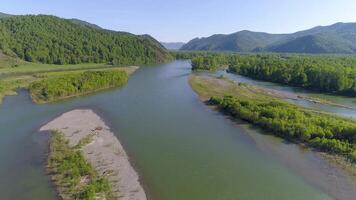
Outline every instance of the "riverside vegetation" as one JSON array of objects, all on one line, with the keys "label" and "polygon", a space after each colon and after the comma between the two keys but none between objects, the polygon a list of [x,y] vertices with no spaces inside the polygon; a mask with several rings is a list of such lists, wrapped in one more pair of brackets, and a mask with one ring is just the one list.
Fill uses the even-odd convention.
[{"label": "riverside vegetation", "polygon": [[326,92],[356,97],[356,57],[350,56],[319,56],[295,55],[259,54],[261,55],[251,54],[242,55],[234,54],[202,53],[179,53],[174,53],[177,58],[192,58],[192,70],[215,70],[222,66],[226,66],[230,72],[239,74],[260,80],[268,81],[287,85],[301,87],[319,91]]},{"label": "riverside vegetation", "polygon": [[[86,71],[108,71],[106,70],[125,71],[129,75],[133,73],[137,68],[133,66],[127,67],[121,67],[113,65],[102,64],[92,63],[83,64],[67,65],[63,65],[43,64],[26,62],[16,58],[5,55],[0,53],[0,57],[2,58],[0,64],[0,104],[3,97],[7,95],[12,95],[16,94],[16,89],[21,88],[28,88],[30,84],[36,81],[63,76],[69,76],[67,75],[82,73]],[[17,63],[17,67],[11,67],[12,63]]]},{"label": "riverside vegetation", "polygon": [[352,119],[343,118],[301,107],[285,102],[280,99],[267,94],[259,88],[243,84],[236,84],[227,80],[192,75],[190,79],[190,83],[193,89],[200,95],[208,99],[209,104],[217,106],[228,114],[235,118],[241,119],[265,130],[270,133],[293,142],[303,143],[318,150],[334,154],[341,155],[353,162],[356,162],[356,122]]},{"label": "riverside vegetation", "polygon": [[160,45],[155,39],[148,35],[136,35],[124,32],[106,30],[84,21],[71,19],[63,19],[58,17],[45,15],[0,15],[0,103],[4,96],[15,94],[15,90],[19,88],[27,88],[32,82],[54,76],[58,76],[54,72],[62,72],[68,74],[83,70],[105,70],[109,68],[132,65],[138,65],[156,63],[161,63],[170,60],[171,57],[165,48]]},{"label": "riverside vegetation", "polygon": [[106,177],[100,177],[89,163],[85,159],[80,149],[83,144],[88,142],[91,138],[85,138],[76,146],[71,148],[61,132],[57,131],[53,131],[51,135],[49,152],[48,163],[48,169],[52,176],[52,179],[59,190],[58,193],[62,199],[73,199],[94,200],[100,197],[104,199],[116,199],[111,190],[111,185]]},{"label": "riverside vegetation", "polygon": [[30,84],[29,89],[32,97],[34,101],[38,103],[42,103],[49,102],[61,99],[84,94],[108,88],[121,86],[127,83],[128,79],[128,75],[125,71],[111,70],[106,71],[88,71],[80,73],[60,76],[54,78],[46,79],[34,82]]}]

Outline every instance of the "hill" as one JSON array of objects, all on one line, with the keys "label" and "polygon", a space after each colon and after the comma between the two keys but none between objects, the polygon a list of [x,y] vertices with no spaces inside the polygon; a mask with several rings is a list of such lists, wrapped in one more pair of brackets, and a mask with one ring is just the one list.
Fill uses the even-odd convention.
[{"label": "hill", "polygon": [[178,50],[186,43],[180,42],[160,42],[166,49],[173,50]]},{"label": "hill", "polygon": [[81,25],[87,26],[98,29],[102,29],[101,27],[95,24],[89,23],[89,22],[74,18],[70,19],[68,19],[74,23]]},{"label": "hill", "polygon": [[192,40],[182,47],[181,50],[193,50],[216,51],[254,52],[279,52],[302,53],[356,53],[356,23],[338,23],[328,26],[320,26],[290,34],[272,34],[260,32],[242,31],[227,35],[215,35],[205,38],[197,38]]},{"label": "hill", "polygon": [[213,35],[209,37],[203,38],[196,38],[192,40],[183,46],[180,50],[193,50],[214,51],[227,51],[248,52],[252,51],[258,48],[262,48],[279,40],[286,36],[282,34],[271,34],[259,32],[254,32],[244,30],[246,31],[242,31],[227,35],[219,34]]},{"label": "hill", "polygon": [[0,18],[2,18],[11,17],[12,15],[0,12]]},{"label": "hill", "polygon": [[26,61],[53,64],[103,63],[112,63],[118,65],[123,65],[144,64],[162,62],[166,61],[169,57],[167,50],[161,46],[151,37],[134,35],[129,33],[113,31],[102,29],[98,26],[76,19],[63,19],[58,17],[45,15],[27,15],[23,16],[14,16],[0,18],[0,49],[6,54],[16,56]]}]

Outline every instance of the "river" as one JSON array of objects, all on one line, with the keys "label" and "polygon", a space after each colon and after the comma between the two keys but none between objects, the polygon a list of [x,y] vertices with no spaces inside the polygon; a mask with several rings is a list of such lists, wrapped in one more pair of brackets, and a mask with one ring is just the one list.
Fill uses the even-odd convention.
[{"label": "river", "polygon": [[213,73],[207,72],[203,72],[217,77],[222,76],[234,81],[248,83],[248,84],[281,92],[285,94],[290,94],[294,96],[302,96],[311,98],[315,98],[329,101],[337,105],[342,105],[346,107],[335,106],[326,104],[315,103],[304,99],[294,99],[288,100],[292,103],[318,110],[336,114],[340,116],[356,118],[356,97],[350,97],[340,96],[329,94],[323,94],[315,92],[301,88],[296,87],[292,87],[270,82],[256,80],[240,75],[226,72],[225,70],[220,70]]},{"label": "river", "polygon": [[274,200],[296,200],[353,199],[356,194],[354,182],[342,170],[320,158],[317,154],[271,136],[265,135],[243,123],[232,122],[222,115],[203,104],[189,86],[187,79],[190,72],[190,64],[186,61],[176,61],[167,64],[140,68],[130,79],[128,84],[123,88],[110,90],[87,96],[45,105],[37,105],[32,103],[27,92],[23,90],[18,95],[6,97],[0,107],[0,125],[1,129],[0,152],[0,199],[35,200],[55,199],[55,193],[45,172],[44,167],[46,158],[47,136],[38,132],[39,127],[65,111],[80,107],[92,108],[102,116],[113,130],[124,146],[140,176],[150,199],[157,200],[249,200],[253,199]]}]

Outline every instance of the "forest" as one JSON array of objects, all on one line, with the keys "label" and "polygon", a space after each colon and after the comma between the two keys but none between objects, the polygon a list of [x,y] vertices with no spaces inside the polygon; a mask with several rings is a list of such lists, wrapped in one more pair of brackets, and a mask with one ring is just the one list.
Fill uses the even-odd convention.
[{"label": "forest", "polygon": [[349,96],[356,96],[356,57],[350,56],[343,56],[331,55],[327,56],[284,54],[235,54],[209,53],[205,52],[199,53],[195,52],[191,53],[184,52],[172,54],[177,58],[192,59],[192,70],[215,70],[223,66],[228,67],[228,71],[256,79],[278,83],[293,86],[302,87],[318,91],[333,93]]},{"label": "forest", "polygon": [[118,87],[122,86],[127,83],[128,79],[128,75],[125,71],[117,70],[108,70],[106,71],[86,71],[81,73],[75,74],[69,74],[47,79],[36,81],[30,84],[29,88],[31,96],[34,101],[38,103],[43,103],[55,101],[61,99],[84,94],[100,90],[114,87]]},{"label": "forest", "polygon": [[276,100],[246,99],[239,97],[230,95],[222,97],[211,97],[209,104],[217,106],[229,114],[236,118],[244,120],[261,128],[270,133],[291,141],[296,141],[304,143],[321,151],[342,155],[348,158],[352,161],[356,161],[356,123],[352,120],[336,117],[326,114],[319,113],[315,111],[309,110],[284,102]]},{"label": "forest", "polygon": [[356,96],[356,58],[349,56],[291,56],[269,55],[252,55],[248,56],[241,56],[234,60],[229,60],[229,71],[257,79],[294,86],[303,87],[318,91],[342,94],[352,96]]},{"label": "forest", "polygon": [[50,64],[67,64],[90,63],[108,63],[116,65],[128,65],[157,63],[164,62],[170,58],[168,52],[155,40],[151,37],[147,36],[138,36],[128,33],[111,31],[77,23],[73,21],[52,16],[42,15],[28,15],[24,16],[15,16],[4,18],[0,18],[0,49],[8,55],[16,56],[26,61]]}]

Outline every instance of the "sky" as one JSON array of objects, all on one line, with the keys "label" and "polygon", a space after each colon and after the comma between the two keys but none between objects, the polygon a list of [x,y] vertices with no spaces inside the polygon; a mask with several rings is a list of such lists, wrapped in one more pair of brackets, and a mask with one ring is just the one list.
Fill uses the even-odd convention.
[{"label": "sky", "polygon": [[160,41],[171,42],[186,42],[196,37],[205,37],[218,33],[227,34],[243,30],[247,30],[274,33],[290,33],[314,27],[320,25],[329,25],[338,22],[356,22],[356,0],[102,0],[98,1],[90,0],[61,0],[57,1],[49,0],[0,0],[0,12],[15,14],[48,14],[66,18],[78,18],[98,25],[104,28],[119,31],[125,31],[137,34],[149,34]]}]

